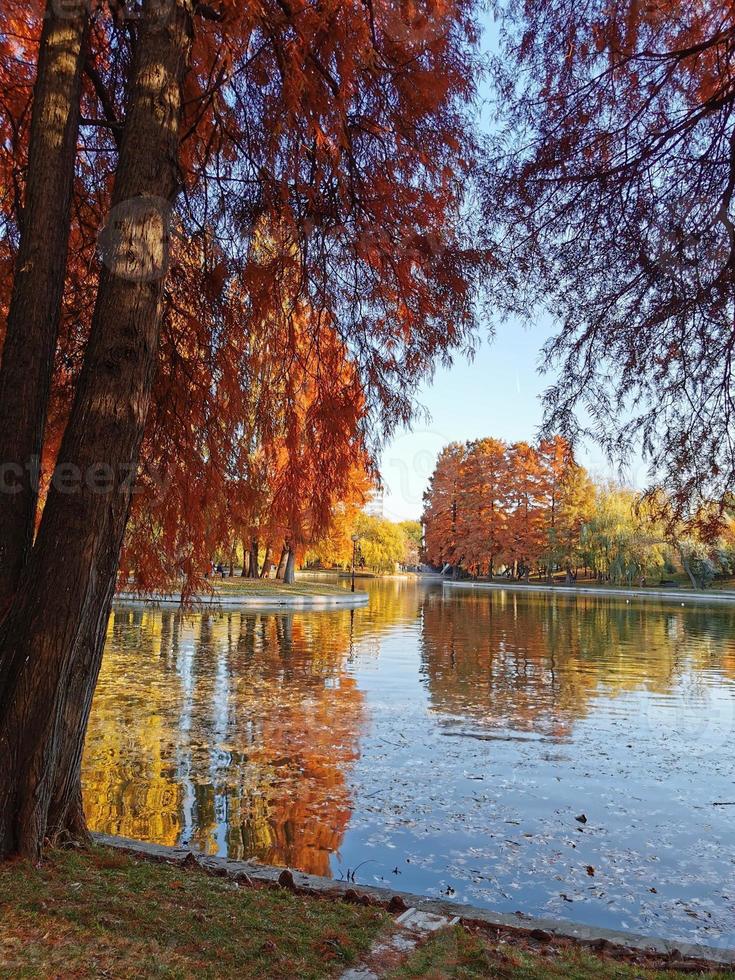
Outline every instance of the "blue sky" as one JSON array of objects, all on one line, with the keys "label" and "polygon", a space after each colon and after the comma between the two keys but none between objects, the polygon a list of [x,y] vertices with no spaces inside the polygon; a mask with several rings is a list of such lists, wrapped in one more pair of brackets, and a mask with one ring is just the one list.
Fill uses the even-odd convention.
[{"label": "blue sky", "polygon": [[[401,431],[385,448],[381,462],[381,472],[385,488],[385,516],[392,520],[417,519],[422,512],[422,496],[440,451],[448,442],[491,436],[509,441],[534,440],[542,419],[541,396],[551,377],[539,373],[541,347],[552,331],[551,323],[542,321],[526,325],[513,321],[499,326],[495,338],[490,342],[484,337],[472,364],[459,357],[451,369],[438,369],[432,384],[424,386],[418,399],[431,415],[431,423],[417,423],[411,432]],[[619,476],[596,445],[581,446],[576,457],[595,477]],[[637,461],[625,475],[628,481],[641,487],[646,476],[641,461]]]},{"label": "blue sky", "polygon": [[[459,357],[451,369],[438,369],[432,383],[423,386],[417,399],[431,414],[431,423],[417,423],[411,432],[401,432],[385,447],[380,465],[385,491],[385,516],[393,520],[415,519],[421,515],[423,494],[440,450],[449,442],[491,436],[510,442],[535,439],[542,419],[541,395],[553,377],[539,373],[541,347],[554,331],[550,319],[529,319],[529,323],[509,322],[498,326],[494,339],[489,342],[485,334],[472,364]],[[632,459],[625,473],[618,472],[606,459],[598,446],[591,444],[578,447],[577,458],[596,478],[618,478],[640,488],[645,485],[647,472],[639,456]],[[490,16],[485,15],[483,47],[489,51],[497,46],[497,32]],[[490,93],[481,91],[480,126],[490,125],[486,111]]]}]

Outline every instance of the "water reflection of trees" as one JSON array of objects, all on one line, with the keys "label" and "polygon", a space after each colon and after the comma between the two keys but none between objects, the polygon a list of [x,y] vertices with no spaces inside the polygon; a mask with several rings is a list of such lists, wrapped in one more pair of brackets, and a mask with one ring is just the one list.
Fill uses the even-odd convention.
[{"label": "water reflection of trees", "polygon": [[286,864],[319,874],[329,873],[329,853],[337,851],[351,812],[346,777],[350,762],[356,758],[364,713],[362,695],[344,669],[355,617],[283,614],[182,616],[178,613],[117,609],[111,618],[105,660],[93,711],[84,762],[85,807],[92,826],[113,833],[171,844],[184,839],[197,849],[254,857],[269,863]]},{"label": "water reflection of trees", "polygon": [[[564,736],[597,698],[641,691],[667,695],[686,680],[689,690],[709,669],[735,679],[735,614],[732,609],[635,603],[600,597],[525,596],[514,593],[442,596],[439,589],[425,591],[397,581],[375,584],[370,608],[338,613],[182,616],[173,612],[118,608],[113,616],[84,759],[85,805],[92,826],[113,833],[171,844],[186,840],[194,847],[328,874],[330,853],[338,851],[350,817],[349,770],[357,755],[366,716],[365,701],[352,676],[352,661],[371,661],[380,653],[381,635],[410,627],[421,639],[422,675],[441,723],[517,728]],[[404,642],[416,642],[408,631]]]},{"label": "water reflection of trees", "polygon": [[468,718],[478,724],[541,731],[563,737],[575,720],[586,715],[593,698],[644,690],[662,694],[671,694],[684,675],[714,668],[735,679],[735,613],[730,609],[688,605],[682,608],[651,602],[626,604],[622,599],[587,596],[565,597],[527,596],[511,592],[489,595],[465,594],[448,597],[429,593],[422,610],[422,666],[435,710],[448,718]]}]

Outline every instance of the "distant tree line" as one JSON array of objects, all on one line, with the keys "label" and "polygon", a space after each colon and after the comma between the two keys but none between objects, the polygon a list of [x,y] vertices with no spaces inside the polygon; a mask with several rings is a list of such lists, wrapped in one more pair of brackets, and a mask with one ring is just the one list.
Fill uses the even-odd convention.
[{"label": "distant tree line", "polygon": [[440,455],[425,496],[424,525],[424,550],[426,561],[437,567],[451,566],[455,574],[492,577],[497,574],[518,579],[549,578],[561,573],[567,581],[583,577],[620,584],[684,575],[696,589],[735,573],[735,522],[728,508],[717,524],[717,532],[704,537],[694,529],[714,524],[700,519],[676,523],[671,506],[663,495],[641,498],[636,491],[613,482],[595,483],[585,469],[576,462],[570,444],[558,436],[531,444],[523,441],[512,445],[492,438],[448,445]]},{"label": "distant tree line", "polygon": [[[351,564],[354,544],[357,566],[384,573],[396,571],[397,566],[418,565],[421,540],[421,524],[417,521],[394,522],[387,519],[345,509],[343,520],[334,520],[327,535],[315,543],[306,551],[305,562],[308,566],[348,568]],[[353,535],[357,535],[358,541],[353,543]]]}]

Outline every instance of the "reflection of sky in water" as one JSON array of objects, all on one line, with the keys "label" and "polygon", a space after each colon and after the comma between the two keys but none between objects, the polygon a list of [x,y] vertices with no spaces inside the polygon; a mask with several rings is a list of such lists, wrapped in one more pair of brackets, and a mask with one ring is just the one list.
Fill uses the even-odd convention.
[{"label": "reflection of sky in water", "polygon": [[281,864],[338,877],[359,866],[356,878],[486,906],[734,946],[735,876],[732,823],[735,805],[735,767],[732,761],[735,676],[735,611],[721,608],[623,602],[619,599],[459,594],[443,600],[439,589],[387,581],[374,584],[370,608],[336,613],[196,616],[129,608],[115,610],[85,755],[85,798],[91,826],[113,833]]}]

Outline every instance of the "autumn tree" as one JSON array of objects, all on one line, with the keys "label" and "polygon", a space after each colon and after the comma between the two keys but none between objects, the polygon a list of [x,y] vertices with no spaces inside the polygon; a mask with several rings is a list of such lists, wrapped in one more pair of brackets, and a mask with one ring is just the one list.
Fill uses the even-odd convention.
[{"label": "autumn tree", "polygon": [[[3,354],[0,366],[0,491],[4,497],[0,513],[0,609],[11,598],[31,549],[35,524],[40,464],[64,284],[76,150],[80,115],[81,81],[86,50],[89,16],[86,2],[73,0],[62,8],[50,0],[43,15],[27,149],[27,177],[22,205],[13,201],[18,220],[18,242],[4,332]],[[22,89],[12,77],[11,67],[20,66],[23,44],[19,37],[14,51],[5,50],[3,61],[4,89],[8,102],[3,129],[18,125],[23,99],[13,105]],[[4,23],[3,46],[27,21],[26,10],[9,3],[0,16]],[[15,144],[6,134],[6,146]]]},{"label": "autumn tree", "polygon": [[438,566],[460,564],[463,558],[463,543],[458,533],[458,527],[461,517],[462,470],[465,458],[465,447],[458,443],[453,443],[443,449],[439,456],[424,497],[425,546],[427,561]]},{"label": "autumn tree", "polygon": [[495,249],[498,305],[524,313],[535,304],[550,311],[560,328],[546,348],[547,362],[557,373],[546,396],[548,429],[574,437],[587,430],[614,455],[627,460],[632,447],[641,444],[650,462],[652,482],[665,488],[678,520],[707,500],[723,501],[735,481],[732,374],[735,303],[735,115],[735,2],[656,3],[556,0],[499,0],[500,47],[495,66],[497,119],[486,162],[486,213]]},{"label": "autumn tree", "polygon": [[570,571],[575,564],[585,522],[591,513],[594,499],[594,487],[587,473],[576,461],[569,443],[558,436],[536,444],[520,442],[510,446],[497,439],[487,438],[449,446],[440,455],[426,495],[424,517],[427,559],[434,564],[454,564],[475,575],[487,573],[490,577],[501,568],[519,577],[528,577],[534,569],[545,568],[547,575],[560,566]]},{"label": "autumn tree", "polygon": [[507,446],[501,441],[489,437],[470,443],[467,449],[463,472],[464,499],[462,509],[466,543],[464,549],[467,566],[479,570],[485,569],[492,578],[495,568],[509,550],[507,497],[509,492],[509,460]]},{"label": "autumn tree", "polygon": [[595,488],[588,474],[575,460],[570,444],[559,435],[540,441],[538,451],[540,462],[545,474],[546,546],[543,557],[549,570],[557,567],[564,568],[569,576],[579,563],[579,545],[582,529],[586,520],[591,516],[594,504]]},{"label": "autumn tree", "polygon": [[534,560],[542,553],[544,539],[545,503],[548,492],[548,475],[542,466],[538,449],[529,443],[519,442],[510,447],[508,455],[509,477],[507,539],[508,563],[512,565],[518,576],[529,577]]},{"label": "autumn tree", "polygon": [[[95,111],[80,122],[89,141],[77,164],[61,346],[52,392],[55,460],[37,535],[0,633],[0,854],[38,855],[45,839],[80,830],[79,759],[139,463],[147,479],[145,445],[151,403],[169,416],[174,431],[194,430],[181,443],[200,454],[204,434],[223,460],[240,399],[227,394],[225,425],[210,414],[211,431],[203,434],[196,419],[173,420],[180,402],[153,385],[165,357],[191,392],[199,382],[185,371],[196,348],[223,363],[234,340],[276,317],[292,323],[295,302],[306,300],[315,314],[311,343],[319,349],[322,323],[327,322],[359,372],[365,399],[365,430],[389,429],[412,415],[412,391],[440,353],[447,357],[471,335],[480,253],[473,247],[461,201],[474,156],[468,113],[478,73],[474,3],[462,0],[406,17],[391,5],[223,2],[217,9],[183,0],[144,0],[140,7],[115,9],[114,19],[96,20],[90,39],[87,98]],[[187,278],[204,288],[180,293],[173,288],[183,255],[195,238],[200,272]],[[274,250],[264,262],[256,231],[266,227]],[[228,310],[220,300],[237,286],[242,301]],[[217,239],[219,258],[211,264],[209,241]],[[43,300],[53,316],[50,287]],[[30,397],[39,406],[41,383]]]}]

